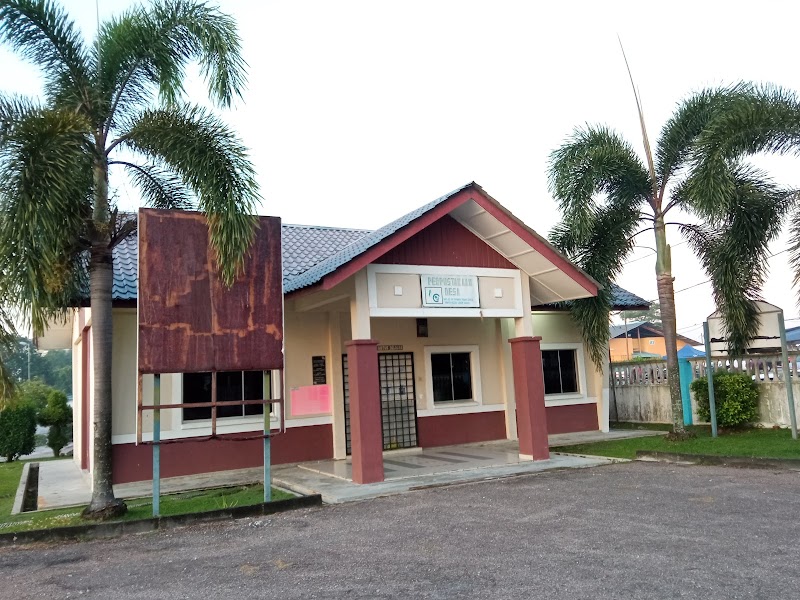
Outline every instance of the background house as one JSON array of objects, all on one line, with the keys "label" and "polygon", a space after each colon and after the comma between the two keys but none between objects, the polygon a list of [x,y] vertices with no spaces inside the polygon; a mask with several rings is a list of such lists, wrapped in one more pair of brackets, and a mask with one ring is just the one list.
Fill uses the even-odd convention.
[{"label": "background house", "polygon": [[[610,330],[610,339],[609,343],[612,362],[619,362],[643,358],[663,358],[666,354],[666,349],[663,329],[649,321],[641,321],[618,325],[611,325]],[[683,347],[700,345],[701,343],[681,335],[677,335],[677,347],[680,351]]]}]

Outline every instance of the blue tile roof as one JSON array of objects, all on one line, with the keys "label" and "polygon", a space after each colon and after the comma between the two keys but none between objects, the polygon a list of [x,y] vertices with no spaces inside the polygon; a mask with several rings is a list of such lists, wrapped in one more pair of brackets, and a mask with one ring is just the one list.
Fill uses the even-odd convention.
[{"label": "blue tile roof", "polygon": [[[368,230],[315,226],[291,225],[283,224],[282,229],[282,246],[284,287],[289,278],[305,272],[326,258],[373,232]],[[112,295],[113,300],[137,300],[138,262],[138,239],[135,232],[113,248],[114,272]]]},{"label": "blue tile roof", "polygon": [[113,249],[113,273],[112,300],[135,300],[137,296],[138,268],[138,238],[133,233],[116,245]]},{"label": "blue tile roof", "polygon": [[613,306],[615,310],[637,309],[648,309],[652,303],[635,294],[622,288],[616,284],[612,284],[613,302]]}]

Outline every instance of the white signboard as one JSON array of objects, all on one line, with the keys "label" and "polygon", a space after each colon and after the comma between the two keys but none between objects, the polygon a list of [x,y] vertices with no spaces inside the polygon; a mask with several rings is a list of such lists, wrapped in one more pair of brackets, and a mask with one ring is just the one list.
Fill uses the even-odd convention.
[{"label": "white signboard", "polygon": [[477,276],[471,275],[452,275],[443,274],[439,275],[421,275],[422,303],[424,307],[480,307]]}]

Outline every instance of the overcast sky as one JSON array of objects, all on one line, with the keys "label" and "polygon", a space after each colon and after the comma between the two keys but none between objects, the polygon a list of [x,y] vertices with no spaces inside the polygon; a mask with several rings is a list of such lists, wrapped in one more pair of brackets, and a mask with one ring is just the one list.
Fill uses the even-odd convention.
[{"label": "overcast sky", "polygon": [[[652,140],[680,99],[704,87],[744,80],[769,81],[800,91],[796,29],[800,10],[796,2],[630,2],[436,1],[275,1],[219,0],[220,7],[237,18],[251,75],[243,101],[224,115],[251,149],[264,199],[262,212],[293,223],[375,228],[472,180],[544,236],[560,217],[547,188],[547,157],[577,125],[602,122],[618,130],[640,150],[640,133],[634,101],[616,36],[622,38],[642,99]],[[679,331],[700,341],[699,324],[714,308],[708,283],[676,293]],[[641,245],[618,283],[649,300],[656,297],[651,234],[638,236]],[[0,91],[38,94],[42,85],[34,69],[0,50]],[[799,316],[785,253],[775,256],[764,299],[784,307],[788,319]],[[708,279],[675,230],[671,235],[676,291]],[[68,0],[64,4],[89,38],[97,29],[94,0]],[[781,183],[800,185],[800,158],[761,161]],[[134,4],[129,0],[98,0],[101,20]],[[133,190],[112,180],[122,207],[132,209],[140,203]],[[774,243],[774,253],[786,248],[786,238]],[[191,84],[192,96],[201,101],[202,90]]]}]

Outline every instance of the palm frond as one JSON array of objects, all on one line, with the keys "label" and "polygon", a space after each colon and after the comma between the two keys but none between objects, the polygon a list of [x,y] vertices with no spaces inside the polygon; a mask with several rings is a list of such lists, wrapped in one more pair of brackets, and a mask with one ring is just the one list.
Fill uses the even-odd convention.
[{"label": "palm frond", "polygon": [[574,262],[597,280],[602,285],[597,297],[571,302],[570,311],[580,330],[594,362],[599,366],[605,362],[610,310],[612,301],[611,285],[621,271],[625,259],[634,246],[633,236],[644,216],[640,208],[650,198],[653,189],[652,182],[647,170],[629,144],[608,128],[590,127],[574,132],[573,136],[551,155],[549,173],[550,188],[560,206],[563,218],[550,235],[551,241]]},{"label": "palm frond", "polygon": [[570,225],[569,220],[562,221],[550,234],[550,241],[574,262],[602,284],[596,297],[576,300],[570,303],[570,312],[579,329],[593,361],[599,367],[607,361],[607,349],[610,314],[613,299],[612,284],[621,272],[625,260],[635,245],[634,234],[641,221],[636,201],[626,204],[622,202],[593,208],[585,230],[579,232]]},{"label": "palm frond", "polygon": [[749,88],[746,84],[737,84],[733,86],[706,89],[692,95],[680,102],[672,116],[663,126],[656,151],[656,168],[662,186],[686,164],[691,156],[695,141],[705,129],[715,113],[720,110],[728,100],[742,93],[746,93]]},{"label": "palm frond", "polygon": [[622,202],[640,204],[648,200],[652,190],[651,182],[647,171],[630,145],[611,130],[603,127],[588,127],[575,131],[570,139],[551,154],[548,172],[550,190],[559,205],[562,215],[569,219],[570,225],[579,232],[585,229],[588,233],[592,222],[593,208],[599,201],[598,196],[607,195],[609,205]]},{"label": "palm frond", "polygon": [[116,164],[124,166],[129,177],[133,184],[139,189],[146,204],[154,208],[164,209],[197,210],[197,205],[195,200],[181,179],[174,173],[151,164],[141,165],[125,161],[111,161],[110,164]]},{"label": "palm frond", "polygon": [[131,116],[130,107],[141,107],[142,98],[149,98],[148,90],[157,89],[163,101],[172,104],[177,103],[183,96],[186,65],[193,62],[199,63],[202,75],[207,82],[211,99],[223,106],[229,106],[235,98],[240,97],[246,83],[246,66],[241,55],[241,45],[235,21],[215,8],[204,3],[187,0],[162,0],[147,8],[137,7],[104,24],[99,31],[98,44],[100,71],[100,83],[108,102],[108,118],[114,122],[117,112],[123,112],[122,117]]},{"label": "palm frond", "polygon": [[77,103],[86,101],[86,91],[91,78],[91,65],[79,30],[61,6],[49,0],[0,0],[0,42],[5,42],[22,57],[32,62],[43,70],[51,93],[55,91]]},{"label": "palm frond", "polygon": [[199,107],[184,106],[166,109],[144,111],[121,137],[124,145],[158,163],[177,174],[196,196],[198,208],[208,216],[211,243],[216,252],[221,276],[226,285],[231,285],[241,266],[252,241],[256,221],[254,217],[259,197],[255,174],[246,149],[234,133],[213,114]]},{"label": "palm frond", "polygon": [[32,100],[21,96],[7,95],[0,93],[0,149],[5,143],[5,139],[13,129],[16,123],[28,115],[41,107]]},{"label": "palm frond", "polygon": [[762,171],[740,164],[731,168],[730,179],[735,182],[733,197],[726,203],[728,214],[707,220],[703,226],[682,227],[682,232],[700,259],[704,269],[711,279],[715,301],[725,323],[729,348],[732,354],[742,353],[759,328],[758,312],[755,302],[762,299],[761,293],[768,271],[769,243],[779,237],[785,217],[795,198],[795,191],[778,187]]},{"label": "palm frond", "polygon": [[[6,306],[0,305],[0,409],[13,397],[15,389],[15,382],[13,377],[6,365],[7,358],[15,349],[17,340],[17,336],[13,320]],[[0,295],[4,296],[2,275],[0,275]]]},{"label": "palm frond", "polygon": [[724,105],[714,113],[698,138],[692,156],[692,174],[687,183],[695,210],[700,210],[711,218],[722,218],[730,211],[727,203],[737,196],[735,192],[737,184],[731,165],[744,158],[761,152],[783,154],[800,154],[800,100],[794,92],[772,85],[756,86],[752,84],[741,84],[726,97]]},{"label": "palm frond", "polygon": [[51,110],[34,110],[19,120],[7,131],[0,149],[0,178],[4,183],[0,192],[0,266],[4,296],[38,332],[43,329],[49,317],[60,307],[67,306],[79,289],[83,270],[80,260],[81,244],[86,233],[85,224],[90,209],[91,181],[91,156],[87,150],[86,122],[73,111]]},{"label": "palm frond", "polygon": [[[790,238],[792,241],[789,246],[790,250],[790,264],[794,273],[793,283],[795,287],[800,287],[800,203],[800,199],[796,199],[796,207],[790,220]],[[800,306],[800,295],[797,302]]]}]

